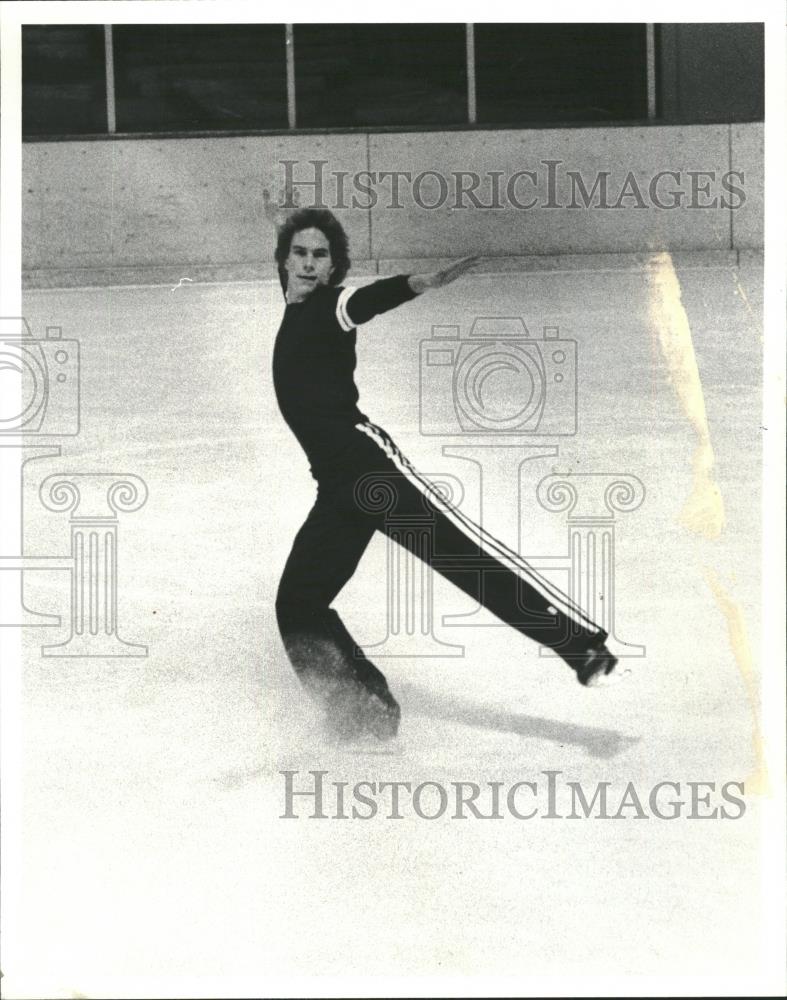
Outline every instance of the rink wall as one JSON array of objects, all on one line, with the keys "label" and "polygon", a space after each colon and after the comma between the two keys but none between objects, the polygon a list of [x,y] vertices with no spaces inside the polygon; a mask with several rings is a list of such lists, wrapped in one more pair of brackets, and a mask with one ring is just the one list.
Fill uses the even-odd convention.
[{"label": "rink wall", "polygon": [[[636,253],[661,250],[733,252],[763,247],[763,127],[762,123],[518,130],[122,139],[25,143],[23,147],[23,265],[27,287],[167,281],[187,274],[194,280],[225,280],[273,276],[270,227],[263,215],[263,189],[280,190],[289,172],[305,206],[318,201],[335,210],[350,235],[354,272],[380,273],[419,262],[477,252],[506,259]],[[400,172],[397,192],[390,173]]]}]

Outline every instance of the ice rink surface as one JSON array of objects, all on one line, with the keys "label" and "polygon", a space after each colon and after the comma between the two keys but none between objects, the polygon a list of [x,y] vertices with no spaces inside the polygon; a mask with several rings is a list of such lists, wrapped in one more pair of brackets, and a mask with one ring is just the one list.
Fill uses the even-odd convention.
[{"label": "ice rink surface", "polygon": [[[68,516],[43,509],[37,491],[44,476],[61,471],[135,473],[149,486],[146,506],[119,519],[120,637],[150,647],[147,659],[43,658],[39,647],[68,638],[70,596],[65,573],[26,573],[27,606],[63,616],[63,628],[26,629],[24,674],[24,907],[19,928],[30,972],[70,994],[183,995],[183,982],[220,997],[232,979],[246,979],[260,995],[280,995],[299,976],[380,976],[378,995],[394,995],[401,975],[431,977],[433,996],[450,975],[476,976],[479,990],[495,975],[554,989],[571,977],[627,976],[632,991],[650,975],[677,976],[701,995],[709,980],[747,978],[760,957],[758,809],[768,778],[762,773],[759,738],[759,674],[778,666],[760,658],[761,269],[756,260],[740,266],[664,264],[679,284],[665,291],[648,268],[475,275],[387,314],[358,331],[360,406],[424,473],[461,478],[466,510],[527,557],[566,556],[566,513],[545,510],[535,499],[538,481],[552,473],[637,476],[645,495],[637,510],[615,513],[615,627],[619,642],[645,647],[628,682],[604,691],[583,690],[560,661],[541,657],[536,646],[482,612],[461,626],[447,618],[475,611],[466,597],[435,576],[433,646],[453,655],[402,655],[377,660],[404,709],[401,733],[393,745],[327,746],[282,651],[273,616],[274,590],[294,535],[313,501],[314,486],[301,450],[278,414],[270,380],[271,350],[284,303],[274,283],[29,291],[23,308],[36,337],[51,324],[81,342],[81,433],[63,444],[63,456],[26,465],[25,553],[63,556],[69,549]],[[476,317],[522,317],[536,340],[546,325],[577,342],[578,433],[565,437],[424,436],[419,426],[420,346],[435,325],[457,324],[464,338]],[[327,771],[326,782],[538,782],[543,813],[531,819],[419,818],[387,819],[387,798],[373,819],[310,819],[307,799],[285,820],[285,769],[307,788],[310,770]],[[644,800],[658,781],[678,782],[687,804],[689,781],[723,783],[744,781],[746,812],[737,819],[639,818],[631,807],[619,819],[546,819],[541,796],[549,769],[591,792],[607,781],[614,812],[629,781]],[[335,606],[366,648],[386,639],[386,540],[378,534]],[[697,484],[697,454],[716,459],[699,479],[710,505],[708,517],[686,515]]]}]

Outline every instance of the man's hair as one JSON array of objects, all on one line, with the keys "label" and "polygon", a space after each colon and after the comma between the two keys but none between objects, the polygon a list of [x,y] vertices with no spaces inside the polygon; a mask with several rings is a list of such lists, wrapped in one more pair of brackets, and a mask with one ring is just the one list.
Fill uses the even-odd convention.
[{"label": "man's hair", "polygon": [[315,228],[321,231],[328,240],[333,268],[328,282],[334,286],[339,285],[345,278],[350,266],[348,238],[342,226],[331,212],[326,209],[303,208],[293,212],[279,230],[275,253],[275,257],[282,289],[286,292],[288,276],[284,265],[289,254],[293,237],[296,233],[309,228]]}]

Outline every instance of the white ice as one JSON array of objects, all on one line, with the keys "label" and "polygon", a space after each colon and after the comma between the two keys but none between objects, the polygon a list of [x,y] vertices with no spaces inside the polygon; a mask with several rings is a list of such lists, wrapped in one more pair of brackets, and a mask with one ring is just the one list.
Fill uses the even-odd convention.
[{"label": "white ice", "polygon": [[[119,619],[122,638],[150,646],[147,659],[43,659],[39,647],[68,637],[68,574],[26,573],[27,606],[63,616],[63,629],[26,629],[24,675],[24,901],[17,932],[25,950],[16,977],[91,996],[125,988],[139,995],[183,995],[184,982],[216,996],[234,979],[265,995],[294,987],[298,976],[378,975],[380,995],[393,995],[401,975],[448,976],[511,976],[521,990],[538,978],[628,975],[632,984],[656,973],[734,982],[758,963],[758,796],[746,791],[747,814],[739,820],[454,820],[348,820],[284,819],[284,770],[328,770],[328,781],[541,781],[549,768],[591,790],[598,780],[646,793],[658,781],[725,783],[758,779],[761,271],[755,263],[677,268],[701,381],[726,523],[722,537],[710,541],[681,525],[697,439],[670,378],[650,312],[650,285],[643,269],[478,275],[381,317],[358,332],[361,406],[424,472],[462,477],[467,512],[479,514],[477,465],[440,450],[467,446],[465,437],[428,438],[419,432],[419,345],[435,323],[468,327],[477,316],[522,316],[535,337],[545,325],[578,342],[579,430],[575,437],[508,441],[509,449],[486,453],[483,524],[531,557],[565,554],[566,517],[537,506],[535,484],[552,470],[637,475],[647,492],[639,510],[616,515],[616,627],[620,641],[647,647],[628,683],[606,691],[585,691],[558,660],[542,658],[534,644],[480,614],[467,629],[441,619],[474,610],[466,597],[435,578],[436,637],[464,648],[463,656],[403,656],[378,660],[403,707],[402,733],[392,746],[326,747],[284,655],[272,616],[275,587],[295,532],[311,506],[314,488],[305,459],[277,411],[270,378],[271,350],[283,304],[274,283],[29,291],[24,315],[37,335],[53,324],[81,343],[81,434],[63,441],[63,457],[28,464],[25,491],[25,553],[60,556],[69,552],[68,516],[44,510],[36,492],[43,476],[63,470],[136,473],[150,488],[146,507],[119,519]],[[378,535],[336,606],[360,643],[371,645],[386,638],[386,542]],[[712,578],[737,607],[754,662],[753,676],[733,644]],[[559,455],[525,461],[520,484],[512,473],[530,444],[559,445]]]}]

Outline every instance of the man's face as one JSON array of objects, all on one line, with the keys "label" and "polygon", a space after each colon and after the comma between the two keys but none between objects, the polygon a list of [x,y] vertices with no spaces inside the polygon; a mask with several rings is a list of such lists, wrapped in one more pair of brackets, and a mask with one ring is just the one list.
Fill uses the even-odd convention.
[{"label": "man's face", "polygon": [[284,266],[288,275],[287,290],[287,299],[290,303],[303,301],[320,285],[328,285],[333,269],[329,241],[321,230],[314,228],[308,228],[295,233],[292,239],[289,253]]}]

